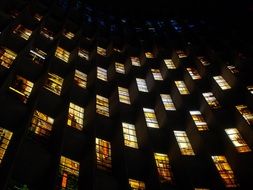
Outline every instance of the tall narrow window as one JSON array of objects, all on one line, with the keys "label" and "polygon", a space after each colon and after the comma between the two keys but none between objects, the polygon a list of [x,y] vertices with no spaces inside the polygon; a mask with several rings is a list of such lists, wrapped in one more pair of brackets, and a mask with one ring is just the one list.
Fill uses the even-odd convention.
[{"label": "tall narrow window", "polygon": [[151,59],[154,58],[154,54],[151,52],[145,52],[146,59],[147,58]]},{"label": "tall narrow window", "polygon": [[75,161],[63,156],[61,156],[59,170],[59,189],[64,190],[77,190],[78,188],[78,184],[79,170],[80,166],[79,162]]},{"label": "tall narrow window", "polygon": [[78,56],[82,58],[83,58],[88,61],[89,59],[89,52],[87,50],[80,48],[79,48],[78,52]]},{"label": "tall narrow window", "polygon": [[17,55],[16,53],[4,47],[0,47],[0,65],[1,65],[6,68],[9,69],[11,66]]},{"label": "tall narrow window", "polygon": [[216,82],[220,87],[222,90],[232,89],[231,88],[229,84],[228,84],[222,76],[215,76],[213,77]]},{"label": "tall narrow window", "polygon": [[24,103],[27,103],[27,101],[31,93],[32,89],[34,85],[31,81],[29,81],[26,79],[18,75],[16,75],[15,80],[14,80],[9,88],[9,89],[17,94]]},{"label": "tall narrow window", "polygon": [[175,83],[181,95],[185,95],[190,94],[184,82],[185,81],[175,81]]},{"label": "tall narrow window", "polygon": [[190,111],[191,116],[198,130],[199,131],[203,131],[208,130],[208,128],[207,124],[204,119],[200,111]]},{"label": "tall narrow window", "polygon": [[173,59],[164,59],[165,64],[168,69],[176,69],[176,67],[172,60]]},{"label": "tall narrow window", "polygon": [[172,100],[171,96],[168,94],[160,94],[163,104],[165,108],[165,110],[170,111],[175,111],[176,109]]},{"label": "tall narrow window", "polygon": [[219,103],[215,97],[214,96],[212,92],[205,92],[207,93],[203,93],[203,95],[205,99],[209,106],[213,109],[217,109],[221,107]]},{"label": "tall narrow window", "polygon": [[123,103],[127,104],[131,104],[129,96],[129,92],[127,88],[119,87],[118,86],[119,100],[122,104]]},{"label": "tall narrow window", "polygon": [[145,190],[145,183],[142,181],[137,180],[133,179],[129,179],[129,183],[131,190]]},{"label": "tall narrow window", "polygon": [[125,146],[126,146],[138,149],[138,144],[136,135],[135,126],[132,124],[127,123],[123,122],[122,121],[123,132],[124,138],[124,142]]},{"label": "tall narrow window", "polygon": [[204,56],[199,56],[196,58],[200,61],[203,66],[207,66],[211,64]]},{"label": "tall narrow window", "polygon": [[106,56],[106,49],[103,48],[98,46],[97,49],[97,54],[101,55],[102,56]]},{"label": "tall narrow window", "polygon": [[103,81],[107,81],[108,80],[107,77],[107,70],[103,68],[99,67],[97,67],[97,78]]},{"label": "tall narrow window", "polygon": [[148,92],[148,90],[147,85],[145,80],[140,78],[136,78],[137,86],[139,91],[142,92]]},{"label": "tall narrow window", "polygon": [[161,183],[166,182],[171,182],[172,180],[172,175],[171,168],[169,164],[169,159],[167,155],[166,154],[158,153],[154,153],[154,155],[155,159],[158,172],[160,180]]},{"label": "tall narrow window", "polygon": [[68,63],[70,55],[70,53],[66,50],[60,47],[57,47],[56,51],[55,52],[55,56],[60,59],[67,63]]},{"label": "tall narrow window", "polygon": [[186,133],[185,131],[174,131],[174,134],[178,143],[180,150],[182,155],[195,155],[195,154],[190,143]]},{"label": "tall narrow window", "polygon": [[46,58],[47,55],[48,54],[43,51],[37,48],[33,48],[35,49],[31,49],[29,52],[29,57],[32,61],[34,63],[38,64],[42,64]]},{"label": "tall narrow window", "polygon": [[155,80],[157,80],[162,81],[163,79],[163,78],[159,69],[151,69],[152,74]]},{"label": "tall narrow window", "polygon": [[96,95],[96,113],[109,117],[109,102],[108,98],[102,97],[104,96]]},{"label": "tall narrow window", "polygon": [[84,108],[81,107],[77,105],[72,103],[73,102],[70,102],[69,109],[67,124],[67,125],[77,129],[80,130],[84,129],[83,128],[84,111]]},{"label": "tall narrow window", "polygon": [[241,136],[239,132],[236,128],[228,128],[230,129],[225,129],[225,131],[228,136],[232,142],[236,149],[239,153],[248,152],[252,151],[251,150],[244,140]]},{"label": "tall narrow window", "polygon": [[125,74],[125,68],[124,64],[116,62],[115,61],[115,66],[116,72],[121,74]]},{"label": "tall narrow window", "polygon": [[253,114],[248,108],[246,105],[237,105],[236,108],[240,113],[249,125],[252,125],[253,123]]},{"label": "tall narrow window", "polygon": [[156,117],[155,113],[153,109],[145,108],[143,108],[145,118],[147,126],[147,127],[154,128],[159,128],[159,127]]},{"label": "tall narrow window", "polygon": [[0,165],[4,157],[6,151],[8,147],[13,134],[12,132],[6,129],[0,127]]},{"label": "tall narrow window", "polygon": [[104,140],[99,138],[96,138],[96,154],[97,164],[97,168],[104,170],[110,170],[112,166],[111,151],[111,147],[110,142]]},{"label": "tall narrow window", "polygon": [[62,78],[57,75],[52,73],[48,73],[48,75],[45,83],[44,88],[58,95],[62,94],[61,93],[63,82],[64,81],[63,78]]},{"label": "tall narrow window", "polygon": [[131,62],[133,66],[135,66],[140,67],[141,65],[140,61],[138,57],[131,57]]},{"label": "tall narrow window", "polygon": [[198,72],[195,68],[186,68],[188,72],[193,80],[197,80],[201,79],[201,77]]},{"label": "tall narrow window", "polygon": [[32,33],[32,30],[30,30],[24,27],[24,26],[20,24],[18,25],[17,26],[13,31],[13,33],[18,35],[22,38],[26,40],[28,40],[30,37]]},{"label": "tall narrow window", "polygon": [[75,70],[74,80],[75,84],[84,89],[86,89],[87,83],[87,75],[84,73],[78,70]]},{"label": "tall narrow window", "polygon": [[236,187],[239,185],[236,182],[234,174],[225,156],[212,156],[212,159],[220,175],[220,176],[225,184],[226,187]]}]

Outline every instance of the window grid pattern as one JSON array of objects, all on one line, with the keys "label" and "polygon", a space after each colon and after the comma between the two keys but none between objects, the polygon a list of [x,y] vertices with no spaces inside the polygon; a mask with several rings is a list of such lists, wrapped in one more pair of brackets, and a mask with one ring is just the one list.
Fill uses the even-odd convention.
[{"label": "window grid pattern", "polygon": [[2,163],[3,159],[8,147],[13,134],[12,132],[6,129],[0,127],[0,164]]},{"label": "window grid pattern", "polygon": [[125,146],[128,146],[129,147],[138,149],[138,144],[136,135],[135,126],[132,124],[127,123],[123,122],[122,125],[123,129],[124,141]]},{"label": "window grid pattern", "polygon": [[96,152],[97,164],[97,168],[104,170],[110,170],[112,166],[111,151],[111,147],[110,142],[104,140],[99,138],[96,138]]},{"label": "window grid pattern", "polygon": [[131,190],[145,190],[145,183],[142,181],[137,180],[133,179],[129,179],[129,183]]},{"label": "window grid pattern", "polygon": [[75,70],[74,80],[75,84],[84,89],[86,89],[87,83],[87,75],[84,73],[78,70]]},{"label": "window grid pattern", "polygon": [[96,95],[96,113],[100,114],[101,115],[105,115],[103,116],[109,117],[109,100],[106,98],[102,96],[98,95]]},{"label": "window grid pattern", "polygon": [[129,104],[130,105],[131,104],[129,94],[129,92],[127,88],[119,87],[118,86],[119,100],[121,103]]},{"label": "window grid pattern", "polygon": [[190,111],[191,116],[199,132],[200,131],[204,131],[208,130],[208,126],[203,117],[200,111]]},{"label": "window grid pattern", "polygon": [[124,64],[116,62],[115,61],[115,66],[116,72],[121,74],[125,74],[125,68]]},{"label": "window grid pattern", "polygon": [[28,40],[32,34],[32,30],[30,30],[24,27],[24,26],[20,24],[18,25],[17,26],[13,31],[13,33],[18,35],[25,40]]},{"label": "window grid pattern", "polygon": [[84,129],[83,128],[84,111],[84,108],[81,107],[77,105],[72,103],[73,102],[70,102],[69,109],[67,124],[67,125],[77,129],[80,130]]},{"label": "window grid pattern", "polygon": [[201,77],[198,72],[195,68],[186,68],[188,72],[193,80],[197,80],[201,79]]},{"label": "window grid pattern", "polygon": [[213,77],[216,82],[222,90],[226,90],[231,89],[231,87],[225,80],[222,76],[215,76]]},{"label": "window grid pattern", "polygon": [[221,108],[220,104],[219,103],[215,97],[214,96],[212,92],[205,92],[207,93],[203,93],[203,95],[205,99],[209,106],[213,109],[217,109]]},{"label": "window grid pattern", "polygon": [[106,49],[103,48],[98,46],[97,49],[97,54],[98,54],[105,57],[106,55]]},{"label": "window grid pattern", "polygon": [[70,53],[66,50],[60,47],[57,47],[56,51],[55,52],[55,56],[63,61],[67,63],[69,62]]},{"label": "window grid pattern", "polygon": [[44,88],[58,95],[61,95],[61,93],[63,82],[64,81],[63,78],[62,78],[57,75],[52,73],[48,73],[48,75],[45,83]]},{"label": "window grid pattern", "polygon": [[140,78],[136,78],[136,81],[138,89],[140,92],[148,92],[148,90],[147,85],[145,80]]},{"label": "window grid pattern", "polygon": [[155,113],[153,109],[145,108],[143,108],[145,118],[147,126],[147,127],[154,128],[159,128],[159,127],[156,117]]},{"label": "window grid pattern", "polygon": [[99,67],[97,67],[97,78],[103,81],[107,81],[108,80],[107,77],[107,70],[103,68]]},{"label": "window grid pattern", "polygon": [[236,108],[246,121],[249,125],[252,125],[253,123],[253,113],[250,111],[246,105],[237,105]]},{"label": "window grid pattern", "polygon": [[15,59],[17,55],[16,53],[4,47],[0,47],[0,65],[1,65],[6,68],[9,69],[13,63],[13,62]]},{"label": "window grid pattern", "polygon": [[181,95],[186,95],[190,94],[184,82],[185,81],[175,81],[175,83]]},{"label": "window grid pattern", "polygon": [[174,131],[174,134],[178,143],[180,150],[182,155],[186,155],[188,156],[195,155],[195,154],[190,143],[186,133],[185,131]]},{"label": "window grid pattern", "polygon": [[163,104],[165,108],[165,110],[170,111],[175,111],[176,109],[172,100],[171,96],[168,94],[160,94]]},{"label": "window grid pattern", "polygon": [[162,81],[163,79],[163,78],[159,69],[151,69],[152,74],[155,80]]},{"label": "window grid pattern", "polygon": [[173,59],[164,59],[165,64],[168,69],[176,69],[176,67],[173,61],[171,60]]},{"label": "window grid pattern", "polygon": [[89,59],[89,52],[87,50],[80,48],[79,48],[78,52],[78,56],[82,58],[83,58],[88,61]]},{"label": "window grid pattern", "polygon": [[158,153],[154,153],[154,155],[155,159],[158,172],[160,180],[161,183],[166,182],[172,182],[172,175],[171,168],[169,164],[169,159],[167,155],[166,154]]}]

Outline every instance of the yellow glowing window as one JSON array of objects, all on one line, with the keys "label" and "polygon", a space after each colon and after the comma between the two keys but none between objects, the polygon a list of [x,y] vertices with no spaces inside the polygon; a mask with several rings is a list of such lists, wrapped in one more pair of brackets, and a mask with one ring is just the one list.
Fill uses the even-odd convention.
[{"label": "yellow glowing window", "polygon": [[0,65],[1,65],[7,68],[7,69],[10,68],[17,55],[16,53],[4,47],[0,47]]},{"label": "yellow glowing window", "polygon": [[116,62],[115,61],[115,66],[116,72],[121,74],[125,74],[125,69],[124,64]]},{"label": "yellow glowing window", "polygon": [[84,129],[83,128],[84,110],[85,109],[77,105],[70,102],[68,116],[67,125],[77,129],[80,130]]},{"label": "yellow glowing window", "polygon": [[176,69],[176,67],[172,60],[173,59],[164,59],[165,64],[168,69]]},{"label": "yellow glowing window", "polygon": [[9,88],[12,91],[16,93],[17,93],[17,94],[21,99],[24,103],[26,103],[31,93],[32,89],[34,85],[33,83],[22,77],[18,75],[17,74],[15,79]]},{"label": "yellow glowing window", "polygon": [[171,168],[169,164],[169,159],[167,155],[166,154],[158,153],[154,153],[154,155],[155,159],[158,172],[160,180],[161,183],[166,182],[171,182],[172,180],[172,175]]},{"label": "yellow glowing window", "polygon": [[97,67],[97,78],[101,80],[105,81],[109,80],[107,78],[107,70],[103,68],[99,67]]},{"label": "yellow glowing window", "polygon": [[155,80],[159,80],[162,81],[163,79],[161,73],[159,69],[151,69],[152,74]]},{"label": "yellow glowing window", "polygon": [[44,88],[58,95],[60,95],[61,94],[62,86],[64,79],[60,77],[59,76],[52,73],[48,73],[48,75],[45,83]]},{"label": "yellow glowing window", "polygon": [[50,117],[45,114],[40,112],[37,110],[36,110],[33,115],[32,120],[32,124],[30,130],[36,134],[41,136],[46,137],[50,136],[52,130],[53,122],[54,124],[54,119]]},{"label": "yellow glowing window", "polygon": [[202,94],[204,97],[209,106],[213,109],[217,109],[221,107],[219,103],[215,97],[214,96],[212,92],[207,92]]},{"label": "yellow glowing window", "polygon": [[207,124],[204,119],[200,111],[190,111],[191,116],[196,126],[199,131],[203,131],[208,130],[208,128]]},{"label": "yellow glowing window", "polygon": [[75,71],[74,80],[75,84],[79,86],[80,87],[85,89],[87,85],[87,75],[84,73],[80,71],[76,70]]},{"label": "yellow glowing window", "polygon": [[154,58],[154,56],[152,52],[145,52],[145,54],[146,58],[150,58],[148,59]]},{"label": "yellow glowing window", "polygon": [[5,129],[0,127],[0,165],[4,157],[6,151],[8,147],[13,134],[11,131]]},{"label": "yellow glowing window", "polygon": [[102,97],[104,96],[96,95],[96,113],[109,117],[109,102],[108,98]]},{"label": "yellow glowing window", "polygon": [[186,53],[182,50],[177,50],[176,52],[179,58],[186,58],[187,57]]},{"label": "yellow glowing window", "polygon": [[197,58],[201,63],[203,66],[207,66],[211,64],[210,63],[206,58],[202,56],[198,56]]},{"label": "yellow glowing window", "polygon": [[145,118],[147,126],[147,127],[154,128],[159,128],[159,127],[155,113],[153,109],[145,108],[143,108]]},{"label": "yellow glowing window", "polygon": [[98,46],[97,49],[97,54],[101,55],[102,56],[106,56],[106,49],[103,48]]},{"label": "yellow glowing window", "polygon": [[174,134],[178,143],[180,150],[182,155],[195,155],[195,154],[190,143],[186,133],[185,131],[174,131]]},{"label": "yellow glowing window", "polygon": [[215,76],[213,77],[216,82],[220,87],[222,90],[232,89],[231,88],[229,84],[228,84],[222,76]]},{"label": "yellow glowing window", "polygon": [[243,117],[247,122],[250,126],[251,125],[253,124],[253,114],[248,108],[246,105],[237,105],[236,107],[237,109]]},{"label": "yellow glowing window", "polygon": [[193,80],[197,80],[201,79],[201,77],[198,72],[195,68],[186,68],[188,72]]},{"label": "yellow glowing window", "polygon": [[190,94],[184,82],[185,81],[175,81],[175,83],[181,95],[185,95]]},{"label": "yellow glowing window", "polygon": [[125,146],[126,146],[138,149],[138,144],[136,134],[135,126],[132,124],[127,123],[123,122],[122,121],[123,132],[124,138],[124,142]]},{"label": "yellow glowing window", "polygon": [[110,142],[106,141],[102,139],[96,138],[96,152],[97,168],[104,170],[110,170],[112,166],[111,151],[111,147]]},{"label": "yellow glowing window", "polygon": [[140,78],[136,78],[137,86],[139,91],[142,92],[148,92],[148,90],[147,85],[145,80]]},{"label": "yellow glowing window", "polygon": [[69,31],[64,31],[63,34],[65,37],[71,40],[72,39],[75,37],[75,34]]},{"label": "yellow glowing window", "polygon": [[53,40],[54,38],[54,33],[48,29],[44,27],[43,27],[40,32],[41,35],[50,40]]},{"label": "yellow glowing window", "polygon": [[75,161],[63,156],[62,155],[60,160],[59,175],[59,189],[62,190],[78,189],[78,184],[79,170],[80,166],[79,162]]},{"label": "yellow glowing window", "polygon": [[250,85],[246,87],[248,91],[252,94],[253,94],[253,85]]},{"label": "yellow glowing window", "polygon": [[160,94],[163,104],[165,108],[165,110],[170,111],[175,111],[176,109],[172,100],[171,96],[168,94]]},{"label": "yellow glowing window", "polygon": [[231,73],[235,74],[239,73],[239,71],[236,66],[232,65],[230,65],[226,67],[231,71]]},{"label": "yellow glowing window", "polygon": [[228,136],[239,153],[248,152],[252,151],[251,150],[244,140],[241,136],[239,132],[236,128],[228,128],[230,129],[225,129],[225,131]]},{"label": "yellow glowing window", "polygon": [[236,182],[234,174],[225,156],[212,156],[212,159],[220,175],[220,176],[225,184],[226,187],[236,187],[239,185]]},{"label": "yellow glowing window", "polygon": [[88,61],[89,59],[89,52],[87,50],[80,48],[79,48],[78,52],[78,56],[82,58],[83,58]]},{"label": "yellow glowing window", "polygon": [[29,57],[32,61],[34,63],[38,64],[42,64],[46,58],[47,55],[48,54],[43,51],[37,48],[33,49],[32,48],[29,52]]},{"label": "yellow glowing window", "polygon": [[133,66],[135,66],[140,67],[141,65],[140,61],[138,57],[131,57],[131,62]]},{"label": "yellow glowing window", "polygon": [[129,92],[127,88],[119,87],[118,86],[119,100],[122,104],[123,103],[128,104],[132,104],[130,103]]},{"label": "yellow glowing window", "polygon": [[20,24],[18,25],[17,26],[13,31],[13,33],[18,35],[22,38],[26,40],[28,40],[30,37],[32,33],[32,31],[24,27],[24,26]]},{"label": "yellow glowing window", "polygon": [[145,183],[142,181],[137,180],[133,179],[129,179],[129,185],[131,189],[132,190],[145,190]]},{"label": "yellow glowing window", "polygon": [[55,52],[55,56],[60,59],[67,63],[68,63],[70,55],[70,53],[68,51],[63,49],[64,48],[58,47],[57,48]]}]

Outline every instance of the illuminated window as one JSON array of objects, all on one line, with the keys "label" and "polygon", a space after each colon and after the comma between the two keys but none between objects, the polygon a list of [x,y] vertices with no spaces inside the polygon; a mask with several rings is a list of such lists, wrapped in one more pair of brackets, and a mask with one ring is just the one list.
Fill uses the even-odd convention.
[{"label": "illuminated window", "polygon": [[131,62],[133,66],[135,66],[140,67],[141,65],[140,61],[138,57],[131,57]]},{"label": "illuminated window", "polygon": [[96,95],[96,113],[109,117],[109,100],[106,98],[99,95]]},{"label": "illuminated window", "polygon": [[241,136],[239,132],[236,128],[228,128],[230,129],[225,129],[225,131],[228,136],[236,148],[239,153],[248,152],[252,151],[251,150],[244,140]]},{"label": "illuminated window", "polygon": [[159,69],[151,69],[152,74],[155,80],[159,80],[162,81],[163,79]]},{"label": "illuminated window", "polygon": [[18,75],[17,75],[15,79],[9,88],[12,92],[13,91],[18,94],[18,95],[25,104],[31,93],[32,89],[34,85],[33,83],[22,77]]},{"label": "illuminated window", "polygon": [[207,188],[194,188],[194,190],[210,190]]},{"label": "illuminated window", "polygon": [[248,91],[252,94],[253,94],[253,85],[250,85],[246,87]]},{"label": "illuminated window", "polygon": [[120,53],[123,51],[117,48],[113,48],[114,51]]},{"label": "illuminated window", "polygon": [[203,66],[207,66],[211,64],[210,63],[206,58],[202,56],[198,56],[197,58],[201,63]]},{"label": "illuminated window", "polygon": [[101,55],[102,56],[106,56],[106,49],[103,48],[98,46],[97,49],[97,54]]},{"label": "illuminated window", "polygon": [[87,75],[84,73],[77,70],[75,70],[74,80],[75,84],[79,86],[80,87],[85,89],[87,85]]},{"label": "illuminated window", "polygon": [[147,127],[154,128],[159,128],[159,127],[156,117],[155,113],[153,109],[145,108],[143,108],[144,113],[147,126]]},{"label": "illuminated window", "polygon": [[28,40],[30,37],[32,33],[32,31],[24,27],[24,26],[20,24],[18,25],[17,26],[13,31],[13,33],[18,35],[22,38],[26,40]]},{"label": "illuminated window", "polygon": [[197,80],[201,79],[201,77],[198,72],[195,68],[186,68],[188,72],[193,80]]},{"label": "illuminated window", "polygon": [[137,86],[139,91],[142,92],[148,92],[147,85],[146,86],[146,81],[145,80],[140,78],[136,78]]},{"label": "illuminated window", "polygon": [[230,65],[226,67],[231,71],[231,73],[235,74],[239,73],[239,71],[236,66],[232,65]]},{"label": "illuminated window", "polygon": [[53,40],[54,38],[54,33],[48,29],[44,27],[43,27],[40,32],[41,35],[50,40]]},{"label": "illuminated window", "polygon": [[182,50],[177,50],[176,52],[179,58],[186,58],[187,57],[186,53]]},{"label": "illuminated window", "polygon": [[43,51],[37,48],[33,49],[32,48],[29,52],[29,57],[32,61],[34,63],[39,64],[43,63],[46,58],[47,55],[48,54]]},{"label": "illuminated window", "polygon": [[225,157],[226,156],[212,156],[212,159],[220,175],[220,176],[223,180],[223,183],[224,181],[226,187],[236,187],[238,186],[235,180],[234,174],[230,166]]},{"label": "illuminated window", "polygon": [[176,67],[172,60],[173,59],[164,59],[164,61],[168,69],[176,69]]},{"label": "illuminated window", "polygon": [[203,131],[208,130],[208,128],[207,124],[204,119],[200,111],[190,111],[191,116],[196,126],[199,131]]},{"label": "illuminated window", "polygon": [[97,168],[104,170],[110,170],[112,166],[111,163],[112,163],[111,156],[111,147],[110,142],[106,141],[102,139],[96,138],[96,154],[97,164]]},{"label": "illuminated window", "polygon": [[132,104],[130,103],[129,92],[127,88],[119,87],[118,86],[119,100],[122,104],[123,103],[128,104]]},{"label": "illuminated window", "polygon": [[175,81],[175,83],[181,95],[185,95],[189,94],[189,92],[184,82],[185,81]]},{"label": "illuminated window", "polygon": [[154,56],[152,52],[145,52],[145,54],[146,58],[150,58],[148,59],[154,58]]},{"label": "illuminated window", "polygon": [[34,17],[37,21],[41,21],[43,17],[43,16],[37,13],[36,14],[35,12]]},{"label": "illuminated window", "polygon": [[45,88],[50,91],[58,95],[60,95],[61,94],[62,86],[64,79],[55,74],[51,73],[48,73],[48,74],[44,87]]},{"label": "illuminated window", "polygon": [[220,87],[222,90],[232,89],[231,88],[229,84],[228,84],[222,76],[215,76],[213,77],[216,82]]},{"label": "illuminated window", "polygon": [[209,106],[214,109],[217,109],[221,107],[219,103],[214,96],[212,92],[208,92],[206,93],[202,93]]},{"label": "illuminated window", "polygon": [[16,53],[4,47],[0,47],[0,64],[4,67],[8,69],[9,68],[10,68],[17,55]]},{"label": "illuminated window", "polygon": [[109,80],[107,78],[107,70],[103,68],[99,67],[97,67],[97,78],[101,80],[105,81]]},{"label": "illuminated window", "polygon": [[84,108],[81,107],[70,102],[68,116],[67,125],[77,129],[80,130],[82,130],[83,126],[84,112]]},{"label": "illuminated window", "polygon": [[174,134],[178,143],[180,150],[182,155],[195,155],[195,154],[190,143],[186,133],[185,131],[174,131]]},{"label": "illuminated window", "polygon": [[68,63],[70,55],[70,53],[62,48],[61,47],[57,47],[56,51],[55,52],[55,56],[60,59],[67,63]]},{"label": "illuminated window", "polygon": [[248,108],[246,105],[237,105],[236,107],[237,109],[247,122],[250,126],[251,125],[253,124],[253,114]]},{"label": "illuminated window", "polygon": [[87,50],[80,48],[79,48],[78,52],[78,56],[82,58],[83,58],[88,61],[89,59],[89,52]]},{"label": "illuminated window", "polygon": [[142,181],[137,180],[133,179],[129,179],[129,183],[131,190],[145,190],[145,183]]},{"label": "illuminated window", "polygon": [[167,155],[166,154],[158,153],[154,153],[154,155],[155,159],[158,172],[161,183],[166,182],[171,182],[172,180],[172,175],[171,168],[169,164],[169,159]]},{"label": "illuminated window", "polygon": [[135,126],[131,124],[123,122],[122,121],[123,132],[124,138],[124,142],[125,146],[126,146],[138,149],[138,144],[136,135]]},{"label": "illuminated window", "polygon": [[54,124],[54,119],[50,117],[45,114],[42,113],[37,110],[36,109],[33,115],[33,116],[31,124],[32,123],[30,130],[36,134],[42,136],[46,137],[50,136],[52,130],[53,122]]},{"label": "illuminated window", "polygon": [[173,111],[176,110],[176,109],[172,100],[171,96],[168,94],[160,94],[163,104],[165,108],[165,110],[169,111]]},{"label": "illuminated window", "polygon": [[66,29],[63,33],[63,35],[67,38],[71,40],[72,39],[75,37],[75,34],[69,31],[66,31]]},{"label": "illuminated window", "polygon": [[13,134],[12,132],[0,127],[0,165],[2,161],[4,157],[4,156],[9,144]]},{"label": "illuminated window", "polygon": [[74,190],[78,189],[78,184],[79,170],[80,166],[79,162],[75,161],[63,156],[62,155],[60,160],[59,175],[59,182],[60,180],[59,189],[62,190]]},{"label": "illuminated window", "polygon": [[116,72],[121,74],[125,74],[125,69],[124,64],[116,62],[115,61],[115,66]]}]

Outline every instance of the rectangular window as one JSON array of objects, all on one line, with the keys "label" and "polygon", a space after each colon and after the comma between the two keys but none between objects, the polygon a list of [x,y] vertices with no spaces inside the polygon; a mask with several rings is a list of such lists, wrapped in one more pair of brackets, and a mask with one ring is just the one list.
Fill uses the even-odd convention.
[{"label": "rectangular window", "polygon": [[248,108],[246,105],[237,105],[236,108],[240,113],[249,125],[252,125],[253,123],[253,114]]},{"label": "rectangular window", "polygon": [[106,55],[106,49],[103,48],[98,46],[97,49],[97,54],[98,54],[105,57]]},{"label": "rectangular window", "polygon": [[29,57],[32,61],[34,63],[39,64],[39,65],[43,63],[46,58],[47,55],[48,54],[43,51],[37,48],[33,48],[35,49],[31,49],[29,52]]},{"label": "rectangular window", "polygon": [[142,92],[148,92],[148,87],[147,89],[146,81],[145,80],[140,78],[136,78],[137,86],[139,91]]},{"label": "rectangular window", "polygon": [[172,100],[171,96],[168,94],[160,94],[163,104],[165,108],[165,110],[170,111],[175,111],[176,109]]},{"label": "rectangular window", "polygon": [[190,94],[184,82],[185,81],[175,81],[175,83],[181,95],[186,95]]},{"label": "rectangular window", "polygon": [[185,131],[174,131],[174,134],[176,138],[178,144],[182,155],[195,155],[195,154],[190,143],[186,133]]},{"label": "rectangular window", "polygon": [[176,52],[179,58],[186,58],[187,56],[187,54],[182,50],[177,50]]},{"label": "rectangular window", "polygon": [[202,94],[204,97],[209,106],[213,109],[217,109],[221,107],[219,103],[215,97],[214,96],[212,92],[205,92],[207,93],[202,93]]},{"label": "rectangular window", "polygon": [[84,73],[78,70],[75,70],[74,80],[75,84],[84,89],[86,89],[87,83],[87,75]]},{"label": "rectangular window", "polygon": [[212,159],[220,175],[220,176],[225,184],[226,187],[236,187],[238,186],[236,182],[234,174],[225,156],[212,156]]},{"label": "rectangular window", "polygon": [[0,47],[0,64],[4,67],[8,69],[10,68],[17,55],[16,53],[4,47]]},{"label": "rectangular window", "polygon": [[201,79],[201,77],[198,72],[195,68],[186,68],[188,72],[193,80],[197,80]]},{"label": "rectangular window", "polygon": [[130,105],[131,104],[129,96],[129,92],[127,88],[119,87],[118,86],[119,100],[121,103],[129,104]]},{"label": "rectangular window", "polygon": [[8,147],[13,134],[12,132],[6,129],[0,127],[0,165],[4,157],[6,151]]},{"label": "rectangular window", "polygon": [[63,156],[61,156],[59,170],[59,189],[64,190],[74,190],[78,189],[78,184],[79,170],[80,166],[79,162],[75,161]]},{"label": "rectangular window", "polygon": [[244,140],[241,136],[239,132],[236,128],[228,128],[230,129],[225,129],[225,131],[228,136],[232,142],[234,146],[235,146],[237,151],[240,153],[246,152],[250,152],[251,150]]},{"label": "rectangular window", "polygon": [[103,68],[99,67],[97,67],[97,78],[103,81],[107,81],[108,80],[107,77],[107,70]]},{"label": "rectangular window", "polygon": [[63,36],[64,36],[69,39],[72,40],[75,36],[75,34],[69,31],[64,30],[66,31],[63,32]]},{"label": "rectangular window", "polygon": [[176,69],[176,67],[172,60],[173,59],[164,59],[165,64],[168,69]]},{"label": "rectangular window", "polygon": [[198,130],[199,131],[203,131],[208,130],[208,128],[207,124],[204,119],[200,111],[190,111],[191,116]]},{"label": "rectangular window", "polygon": [[103,97],[99,95],[96,95],[96,113],[109,117],[109,102],[108,98]]},{"label": "rectangular window", "polygon": [[162,81],[163,79],[163,78],[159,69],[151,69],[152,74],[155,80],[157,80]]},{"label": "rectangular window", "polygon": [[230,73],[237,74],[239,73],[239,71],[236,66],[232,65],[230,65],[226,67],[232,72]]},{"label": "rectangular window", "polygon": [[97,164],[97,168],[104,170],[110,170],[112,166],[111,151],[111,147],[110,142],[106,141],[102,139],[96,138],[96,154]]},{"label": "rectangular window", "polygon": [[53,40],[54,38],[54,33],[48,29],[44,27],[43,27],[40,32],[41,35],[50,40]]},{"label": "rectangular window", "polygon": [[38,22],[42,20],[43,16],[38,13],[36,13],[35,12],[34,17]]},{"label": "rectangular window", "polygon": [[131,190],[145,190],[145,183],[142,181],[137,180],[133,179],[129,179],[129,183]]},{"label": "rectangular window", "polygon": [[116,62],[115,61],[115,66],[116,72],[121,74],[125,74],[125,69],[124,64]]},{"label": "rectangular window", "polygon": [[201,63],[203,66],[207,66],[211,64],[206,58],[202,56],[198,56],[197,58]]},{"label": "rectangular window", "polygon": [[51,135],[52,128],[54,121],[54,119],[50,117],[45,114],[40,112],[37,110],[35,110],[35,111],[32,118],[32,124],[30,130],[36,134],[40,136],[47,137]]},{"label": "rectangular window", "polygon": [[64,79],[55,74],[51,73],[48,73],[48,75],[45,83],[44,88],[58,95],[62,94],[61,93],[63,83]]},{"label": "rectangular window", "polygon": [[83,128],[84,111],[84,108],[81,107],[77,105],[72,103],[73,102],[70,102],[68,116],[67,125],[77,129],[80,130],[84,129]]},{"label": "rectangular window", "polygon": [[147,127],[154,128],[159,128],[159,127],[156,117],[155,113],[153,109],[145,108],[143,108],[145,118],[147,126]]},{"label": "rectangular window", "polygon": [[252,94],[253,94],[253,85],[250,85],[246,87],[248,91]]},{"label": "rectangular window", "polygon": [[17,93],[17,94],[24,103],[27,103],[27,101],[30,95],[34,85],[31,81],[29,81],[26,79],[18,75],[16,75],[15,80],[14,80],[9,88],[12,91],[16,93]]},{"label": "rectangular window", "polygon": [[167,155],[166,154],[158,153],[154,153],[154,155],[155,159],[158,172],[160,180],[161,183],[166,182],[172,182],[172,175],[171,168],[169,164],[169,159]]},{"label": "rectangular window", "polygon": [[141,65],[140,61],[138,57],[131,57],[131,62],[133,66],[135,66],[140,67]]},{"label": "rectangular window", "polygon": [[66,50],[60,47],[57,47],[56,51],[55,52],[55,56],[60,59],[67,63],[68,63],[70,55],[70,53]]},{"label": "rectangular window", "polygon": [[79,48],[78,52],[78,56],[82,58],[83,58],[88,61],[89,59],[89,52],[87,50],[80,48]]},{"label": "rectangular window", "polygon": [[154,54],[151,52],[145,52],[145,54],[146,58],[150,59],[154,58]]},{"label": "rectangular window", "polygon": [[228,84],[222,76],[215,76],[213,77],[216,82],[220,87],[222,90],[232,89],[231,88],[229,84]]},{"label": "rectangular window", "polygon": [[26,40],[28,40],[30,37],[32,33],[32,30],[30,30],[24,27],[24,26],[20,24],[18,25],[17,26],[13,31],[13,33],[18,35],[22,38]]},{"label": "rectangular window", "polygon": [[123,122],[122,121],[123,132],[124,138],[124,142],[125,146],[126,146],[138,149],[138,144],[136,135],[135,126],[132,124],[127,123]]}]

